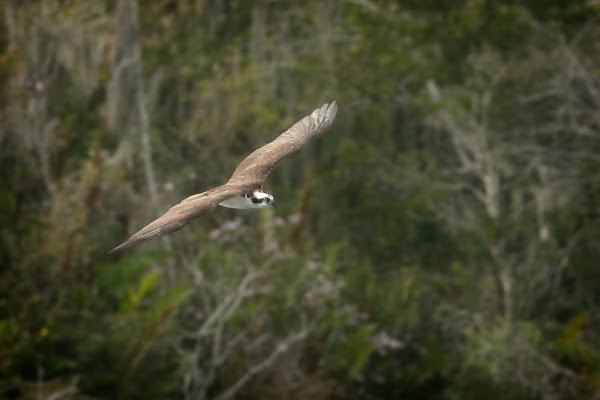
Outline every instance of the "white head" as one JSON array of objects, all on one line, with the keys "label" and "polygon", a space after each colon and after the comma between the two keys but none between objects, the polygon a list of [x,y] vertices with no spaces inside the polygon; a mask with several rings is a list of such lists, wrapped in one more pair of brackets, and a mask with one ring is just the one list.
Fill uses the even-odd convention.
[{"label": "white head", "polygon": [[271,205],[275,206],[275,203],[274,198],[272,195],[265,193],[260,190],[255,190],[250,198],[250,199],[253,204],[253,207],[258,208],[266,207],[267,206]]}]

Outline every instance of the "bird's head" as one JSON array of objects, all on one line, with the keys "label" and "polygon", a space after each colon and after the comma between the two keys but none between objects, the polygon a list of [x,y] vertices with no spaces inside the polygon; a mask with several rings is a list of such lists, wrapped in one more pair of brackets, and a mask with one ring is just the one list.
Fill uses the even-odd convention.
[{"label": "bird's head", "polygon": [[263,192],[259,190],[256,190],[252,195],[251,200],[253,204],[257,207],[275,206],[276,204],[273,196],[269,194]]}]

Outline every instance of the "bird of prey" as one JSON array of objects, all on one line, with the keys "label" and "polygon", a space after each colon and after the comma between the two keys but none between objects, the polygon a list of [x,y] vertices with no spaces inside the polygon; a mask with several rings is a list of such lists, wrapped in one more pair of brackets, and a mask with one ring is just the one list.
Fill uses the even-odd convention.
[{"label": "bird of prey", "polygon": [[334,100],[331,104],[325,104],[298,122],[271,142],[253,152],[240,163],[227,183],[202,193],[190,196],[171,208],[162,216],[140,230],[119,246],[110,251],[112,252],[135,246],[146,241],[169,234],[183,227],[191,220],[212,210],[218,205],[230,208],[245,209],[260,208],[275,204],[273,196],[262,191],[263,182],[272,169],[281,161],[303,147],[309,140],[322,134],[332,124],[337,112],[337,105]]}]

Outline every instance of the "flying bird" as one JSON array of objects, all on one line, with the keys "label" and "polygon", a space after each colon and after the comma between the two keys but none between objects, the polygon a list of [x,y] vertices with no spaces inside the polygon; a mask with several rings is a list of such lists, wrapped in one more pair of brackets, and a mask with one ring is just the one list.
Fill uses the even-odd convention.
[{"label": "flying bird", "polygon": [[334,100],[331,104],[325,104],[321,107],[299,121],[273,141],[253,152],[240,163],[227,183],[199,194],[192,195],[170,209],[162,216],[140,230],[123,243],[112,250],[109,253],[135,246],[142,243],[171,233],[182,228],[191,220],[211,211],[218,205],[229,208],[244,209],[260,208],[275,204],[274,197],[262,190],[264,180],[274,167],[282,160],[299,150],[311,139],[320,135],[333,123],[338,107]]}]

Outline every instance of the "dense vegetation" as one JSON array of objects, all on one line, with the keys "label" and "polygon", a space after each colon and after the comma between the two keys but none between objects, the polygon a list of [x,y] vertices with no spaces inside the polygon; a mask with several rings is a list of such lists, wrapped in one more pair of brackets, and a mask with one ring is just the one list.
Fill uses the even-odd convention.
[{"label": "dense vegetation", "polygon": [[[246,399],[387,399],[599,399],[600,393],[600,34],[598,1],[569,0],[343,1],[106,0],[102,1],[5,1],[0,4],[0,244],[0,398]],[[242,158],[317,107],[335,99],[341,107],[332,130],[276,169],[264,188],[275,195],[279,207],[249,212],[220,208],[170,236],[111,256],[107,252],[184,197],[225,182]]]}]

